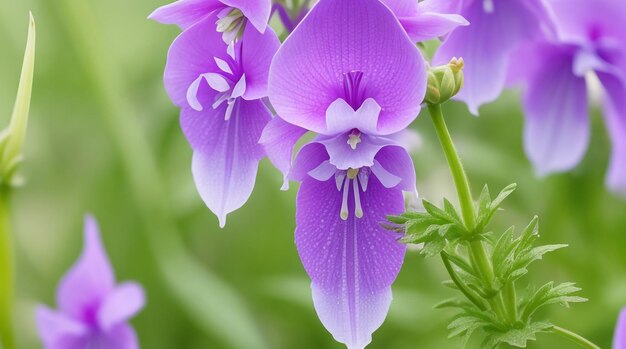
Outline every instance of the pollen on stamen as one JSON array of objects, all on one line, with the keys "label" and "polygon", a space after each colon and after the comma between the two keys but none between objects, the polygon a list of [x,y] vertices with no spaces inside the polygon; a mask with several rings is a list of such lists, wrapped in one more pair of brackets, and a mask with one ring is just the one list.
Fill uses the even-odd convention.
[{"label": "pollen on stamen", "polygon": [[349,133],[348,138],[347,144],[349,144],[352,150],[356,150],[358,144],[361,143],[361,137],[360,139],[361,134],[358,130],[354,130]]}]

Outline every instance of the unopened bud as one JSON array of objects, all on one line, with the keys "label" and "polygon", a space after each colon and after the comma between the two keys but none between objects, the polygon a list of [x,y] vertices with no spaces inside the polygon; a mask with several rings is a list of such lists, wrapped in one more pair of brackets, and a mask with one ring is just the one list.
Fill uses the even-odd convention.
[{"label": "unopened bud", "polygon": [[463,86],[464,80],[463,70],[464,62],[462,58],[453,58],[447,65],[432,67],[428,69],[428,82],[425,102],[429,104],[440,104],[448,100],[457,94]]},{"label": "unopened bud", "polygon": [[24,141],[28,121],[34,69],[35,51],[35,23],[31,13],[30,19],[28,37],[17,95],[9,126],[0,133],[0,185],[12,185],[16,184],[16,178],[15,174],[21,161]]}]

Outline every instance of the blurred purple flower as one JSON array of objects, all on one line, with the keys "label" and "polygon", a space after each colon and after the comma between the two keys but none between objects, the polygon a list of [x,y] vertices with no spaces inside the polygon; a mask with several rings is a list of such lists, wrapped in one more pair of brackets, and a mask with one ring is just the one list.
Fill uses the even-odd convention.
[{"label": "blurred purple flower", "polygon": [[[400,134],[418,115],[426,87],[426,63],[391,11],[377,0],[321,0],[288,38],[276,54],[270,69],[269,97],[278,114],[264,131],[261,140],[271,160],[287,178],[302,182],[297,198],[296,243],[303,264],[312,280],[313,300],[320,319],[336,340],[356,349],[364,348],[371,340],[371,334],[384,322],[391,300],[391,286],[402,265],[405,249],[395,235],[379,226],[387,215],[402,213],[404,206],[402,190],[415,193],[415,175],[412,160],[404,148],[398,145],[401,140]],[[295,142],[308,130],[319,135],[300,150],[292,167],[291,160]]]},{"label": "blurred purple flower", "polygon": [[211,14],[215,14],[218,17],[213,19],[217,31],[223,34],[223,40],[228,44],[234,41],[238,35],[240,35],[246,26],[248,20],[260,33],[264,33],[268,25],[272,7],[271,0],[180,0],[159,8],[152,13],[149,18],[164,24],[175,24],[184,30],[205,19]]},{"label": "blurred purple flower", "polygon": [[578,164],[584,155],[588,146],[590,135],[588,108],[587,76],[595,74],[604,89],[604,116],[614,147],[606,183],[612,190],[626,195],[626,28],[626,3],[620,0],[599,0],[591,2],[583,0],[551,0],[550,4],[554,12],[558,38],[547,39],[522,46],[514,55],[516,63],[511,65],[510,82],[519,82],[526,87],[523,104],[526,118],[525,135],[526,152],[540,175],[569,170]]},{"label": "blurred purple flower", "polygon": [[626,349],[626,307],[621,312],[618,319],[616,326],[615,333],[613,341],[613,349]]},{"label": "blurred purple flower", "polygon": [[460,15],[453,13],[448,13],[451,9],[447,1],[435,0],[427,0],[420,2],[413,0],[381,0],[384,4],[388,6],[396,16],[410,37],[415,42],[421,42],[444,36],[459,26],[466,26],[470,23]]},{"label": "blurred purple flower", "polygon": [[245,28],[242,39],[231,47],[231,51],[212,27],[216,18],[215,14],[199,22],[180,34],[170,49],[164,79],[166,89],[173,102],[181,108],[181,122],[182,128],[193,150],[192,171],[199,193],[210,210],[216,214],[222,228],[226,222],[226,215],[242,206],[248,199],[254,186],[259,161],[264,155],[264,150],[258,143],[262,130],[270,120],[272,115],[262,99],[267,96],[267,84],[270,62],[280,43],[270,27],[262,34],[250,27]]},{"label": "blurred purple flower", "polygon": [[83,252],[79,260],[64,277],[60,284],[57,295],[58,311],[44,306],[38,306],[36,315],[38,329],[45,349],[138,349],[139,345],[135,332],[126,322],[144,307],[145,297],[142,287],[135,282],[125,282],[116,286],[114,273],[102,245],[97,223],[93,217],[89,216],[85,219],[85,243]]},{"label": "blurred purple flower", "polygon": [[546,9],[542,0],[460,0],[446,2],[448,8],[439,11],[456,11],[470,22],[469,26],[456,28],[442,44],[435,54],[433,61],[434,65],[446,64],[454,57],[463,57],[465,64],[464,74],[465,78],[464,88],[460,91],[456,98],[465,102],[472,113],[477,115],[479,107],[483,104],[494,101],[500,94],[505,86],[507,70],[512,52],[523,42],[542,36],[551,31],[551,22]]}]

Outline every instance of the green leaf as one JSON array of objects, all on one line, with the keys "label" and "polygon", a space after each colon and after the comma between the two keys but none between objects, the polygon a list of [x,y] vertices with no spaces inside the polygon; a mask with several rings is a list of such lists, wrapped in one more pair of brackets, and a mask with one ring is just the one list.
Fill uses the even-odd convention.
[{"label": "green leaf", "polygon": [[421,254],[425,255],[427,257],[432,257],[436,255],[438,255],[443,251],[446,246],[446,242],[445,239],[441,238],[442,239],[432,240],[434,241],[425,242],[424,247],[421,251]]},{"label": "green leaf", "polygon": [[524,348],[527,346],[527,341],[536,341],[536,334],[548,331],[548,330],[554,326],[548,322],[534,322],[522,328],[512,328],[504,332],[490,332],[483,343],[481,348],[495,348],[499,345],[505,343],[515,347]]},{"label": "green leaf", "polygon": [[531,316],[540,308],[546,305],[553,304],[559,304],[566,307],[569,307],[569,303],[586,302],[585,298],[571,295],[580,291],[580,288],[576,287],[574,283],[564,283],[554,286],[554,283],[551,281],[539,288],[527,301],[522,304],[523,311],[522,314],[522,318],[526,321],[530,320]]},{"label": "green leaf", "polygon": [[517,188],[517,184],[513,183],[504,188],[498,195],[491,203],[490,206],[490,210],[493,212],[498,209],[504,200]]}]

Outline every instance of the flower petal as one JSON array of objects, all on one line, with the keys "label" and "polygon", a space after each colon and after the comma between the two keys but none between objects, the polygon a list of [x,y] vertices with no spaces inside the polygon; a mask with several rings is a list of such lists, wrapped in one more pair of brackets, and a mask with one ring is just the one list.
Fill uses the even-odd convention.
[{"label": "flower petal", "polygon": [[549,46],[544,45],[544,63],[529,81],[527,90],[524,96],[524,109],[526,117],[525,134],[525,150],[540,175],[571,169],[579,163],[587,148],[590,136],[586,84],[584,79],[573,74],[573,58],[569,49],[563,50],[556,46],[548,50]]},{"label": "flower petal", "polygon": [[346,99],[344,91],[344,75],[356,71],[363,72],[361,84],[364,94],[363,98],[373,98],[382,108],[378,122],[378,129],[381,134],[389,134],[405,128],[418,115],[425,92],[426,82],[425,61],[388,8],[377,0],[321,0],[287,39],[276,54],[270,69],[269,97],[278,114],[288,122],[319,133],[324,133],[326,126],[326,112],[331,103],[340,98]]},{"label": "flower petal", "polygon": [[271,0],[219,0],[224,4],[239,9],[259,33],[264,33],[268,25],[271,12]]},{"label": "flower petal", "polygon": [[366,192],[361,191],[360,198],[364,215],[357,219],[354,213],[353,185],[349,188],[348,203],[349,216],[345,221],[339,215],[342,204],[342,194],[337,188],[334,180],[321,182],[309,177],[303,181],[297,197],[296,232],[296,243],[301,260],[312,281],[314,305],[323,324],[333,335],[336,340],[346,344],[350,348],[364,348],[371,340],[371,335],[382,323],[388,310],[391,299],[390,286],[396,278],[404,258],[405,246],[399,243],[395,234],[384,229],[380,225],[388,214],[397,214],[403,211],[403,197],[399,190],[384,188],[375,176],[370,175]]},{"label": "flower petal", "polygon": [[297,142],[307,131],[307,130],[288,123],[278,116],[275,116],[267,125],[264,129],[260,139],[259,143],[263,145],[265,151],[273,165],[282,172],[284,181],[281,190],[287,190],[289,187],[288,175],[291,168],[293,156],[294,148]]},{"label": "flower petal", "polygon": [[44,346],[47,349],[83,349],[85,346],[86,337],[89,332],[88,328],[82,324],[61,313],[56,312],[44,306],[38,306],[36,310],[36,320],[38,331]]},{"label": "flower petal", "polygon": [[115,283],[115,278],[109,261],[101,241],[97,223],[92,216],[85,217],[84,239],[85,239],[83,252],[78,261],[64,277],[60,284],[57,295],[57,302],[61,311],[75,319],[79,319],[82,321],[90,321],[88,314],[90,310],[94,310],[98,305],[113,288]]},{"label": "flower petal", "polygon": [[296,156],[294,163],[289,173],[288,179],[301,182],[310,177],[309,173],[315,169],[321,164],[329,159],[328,152],[322,143],[312,142],[303,146]]},{"label": "flower petal", "polygon": [[609,188],[619,194],[626,196],[626,97],[626,81],[614,75],[605,73],[598,73],[598,76],[606,92],[606,97],[604,103],[604,115],[606,120],[606,124],[612,141],[612,154],[606,181]]},{"label": "flower petal", "polygon": [[248,100],[259,99],[268,95],[268,78],[271,61],[280,46],[280,42],[273,30],[269,28],[262,34],[247,25],[241,41],[242,48],[241,59],[243,70],[246,76],[246,90],[242,97]]},{"label": "flower petal", "polygon": [[[214,29],[216,17],[214,13],[182,33],[176,38],[169,50],[164,76],[164,82],[168,95],[177,106],[182,107],[188,106],[188,92],[193,83],[203,74],[210,73],[224,74],[216,62],[216,58],[225,62],[232,62],[232,58],[226,53],[226,45],[222,40],[221,35]],[[212,89],[206,89],[205,93],[209,94],[210,103],[204,104],[205,108],[213,103],[217,92]],[[200,89],[204,84],[200,83]]]},{"label": "flower petal", "polygon": [[479,105],[494,101],[500,94],[505,84],[510,54],[522,41],[538,36],[543,18],[538,15],[535,6],[540,0],[510,0],[497,2],[493,12],[486,12],[483,6],[483,1],[475,1],[467,6],[462,14],[472,25],[456,28],[437,51],[433,60],[436,65],[446,64],[454,57],[462,57],[465,62],[464,74],[465,80],[464,86],[457,96],[461,100],[465,102],[473,114],[478,114]]},{"label": "flower petal", "polygon": [[613,349],[626,349],[626,307],[621,312],[618,319],[615,330],[615,333],[613,341]]},{"label": "flower petal", "polygon": [[224,6],[219,0],[180,0],[161,7],[154,11],[148,18],[159,22],[163,24],[173,24],[177,25],[184,30],[208,16],[212,12],[219,8]]},{"label": "flower petal", "polygon": [[396,188],[413,194],[417,197],[418,194],[416,186],[416,176],[413,161],[407,151],[402,146],[386,146],[379,151],[375,158],[385,170],[402,179]]},{"label": "flower petal", "polygon": [[429,12],[421,13],[414,17],[400,17],[399,20],[403,27],[407,32],[410,38],[415,42],[422,42],[441,37],[449,33],[458,27],[469,25],[469,22],[461,16],[456,14],[444,14]]},{"label": "flower petal", "polygon": [[363,167],[368,167],[374,165],[374,158],[381,148],[395,143],[393,140],[385,137],[370,136],[364,133],[359,136],[360,141],[354,149],[348,142],[349,138],[348,134],[344,133],[333,137],[320,136],[314,140],[324,145],[330,157],[330,163],[337,167],[337,169],[346,170],[350,168],[357,169]]},{"label": "flower petal", "polygon": [[145,304],[145,296],[143,288],[139,284],[132,282],[128,282],[118,286],[106,297],[99,310],[98,315],[98,321],[101,329],[107,332],[117,325],[128,320],[143,308]]},{"label": "flower petal", "polygon": [[[115,327],[107,334],[102,337],[104,338],[99,338],[97,343],[103,345],[102,349],[139,349],[139,343],[135,332],[133,328],[126,324],[120,324]],[[96,346],[95,348],[101,348]]]},{"label": "flower petal", "polygon": [[226,105],[222,104],[218,109],[199,112],[189,108],[183,108],[181,115],[181,123],[184,131],[194,151],[192,162],[192,170],[195,182],[200,195],[210,210],[218,216],[221,228],[225,225],[226,215],[241,207],[248,199],[253,189],[257,171],[258,163],[264,155],[264,149],[258,142],[264,127],[271,120],[271,113],[261,100],[251,101],[237,99],[233,108],[232,115],[229,120],[224,120]]},{"label": "flower petal", "polygon": [[362,104],[356,111],[343,99],[337,99],[329,106],[326,112],[326,130],[325,134],[331,135],[335,135],[349,131],[355,128],[369,135],[378,135],[377,125],[381,109],[374,99],[368,98]]}]

